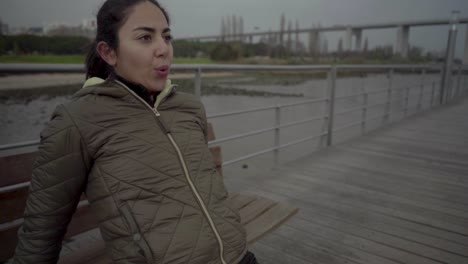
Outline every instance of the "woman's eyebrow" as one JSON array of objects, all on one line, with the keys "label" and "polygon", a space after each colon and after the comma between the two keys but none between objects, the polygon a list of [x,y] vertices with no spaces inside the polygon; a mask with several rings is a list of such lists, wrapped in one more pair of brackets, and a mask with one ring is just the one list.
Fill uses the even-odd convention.
[{"label": "woman's eyebrow", "polygon": [[143,30],[141,31],[146,31],[151,33],[155,33],[156,31],[156,29],[155,28],[142,26],[143,27],[138,27],[132,30],[134,31]]},{"label": "woman's eyebrow", "polygon": [[[144,27],[138,27],[132,30],[134,31],[143,30],[141,31],[146,31],[152,33],[156,33],[156,29],[151,27],[147,27],[143,26]],[[162,32],[162,33],[166,33],[171,31],[171,29],[169,28],[165,28]]]}]

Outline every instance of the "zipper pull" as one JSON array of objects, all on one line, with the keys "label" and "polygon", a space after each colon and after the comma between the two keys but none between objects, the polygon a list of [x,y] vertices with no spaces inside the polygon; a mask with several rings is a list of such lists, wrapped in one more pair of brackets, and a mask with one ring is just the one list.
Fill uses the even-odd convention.
[{"label": "zipper pull", "polygon": [[160,113],[158,112],[156,108],[153,108],[153,111],[157,117],[160,117]]}]

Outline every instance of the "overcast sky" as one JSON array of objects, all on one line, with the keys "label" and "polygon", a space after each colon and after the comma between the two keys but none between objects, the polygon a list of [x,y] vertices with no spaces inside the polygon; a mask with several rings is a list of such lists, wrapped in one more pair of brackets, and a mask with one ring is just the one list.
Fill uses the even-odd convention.
[{"label": "overcast sky", "polygon": [[[176,37],[187,36],[193,36],[219,33],[222,16],[233,15],[243,16],[245,32],[253,31],[255,26],[262,30],[279,29],[281,12],[285,12],[286,18],[294,21],[298,19],[301,27],[309,27],[319,22],[324,26],[330,26],[336,24],[351,24],[376,23],[441,18],[449,18],[452,10],[459,10],[462,17],[468,17],[468,0],[286,0],[160,0],[161,4],[166,7],[172,18],[172,23],[171,27]],[[0,18],[12,27],[23,26],[40,26],[55,22],[67,23],[72,25],[78,24],[84,19],[94,17],[103,0],[0,0]],[[422,46],[428,49],[442,50],[445,46],[447,39],[447,27],[434,27],[430,28],[411,28],[410,44]],[[368,37],[370,46],[390,44],[394,44],[396,40],[396,30],[381,30],[379,31],[364,31],[364,37]],[[458,52],[460,55],[465,40],[466,26],[459,26],[458,43]],[[331,33],[326,35],[330,42],[330,49],[335,49],[336,40],[345,33]]]}]

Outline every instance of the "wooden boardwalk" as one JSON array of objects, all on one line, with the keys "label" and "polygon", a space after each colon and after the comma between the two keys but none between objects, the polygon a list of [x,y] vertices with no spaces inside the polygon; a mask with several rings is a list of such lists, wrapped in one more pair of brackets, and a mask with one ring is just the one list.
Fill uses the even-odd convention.
[{"label": "wooden boardwalk", "polygon": [[261,239],[251,248],[262,264],[271,263],[412,263],[468,263],[468,98],[458,103],[438,108],[409,118],[399,123],[346,143],[322,150],[310,156],[278,167],[266,174],[248,178],[242,176],[228,181],[230,188],[247,191],[282,201],[286,201],[301,208],[299,213],[274,232]]}]

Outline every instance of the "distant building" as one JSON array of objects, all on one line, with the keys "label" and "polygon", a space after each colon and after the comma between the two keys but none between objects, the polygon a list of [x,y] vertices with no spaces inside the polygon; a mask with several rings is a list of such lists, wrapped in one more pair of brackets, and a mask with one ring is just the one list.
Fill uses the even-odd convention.
[{"label": "distant building", "polygon": [[83,20],[79,26],[74,26],[66,24],[60,23],[53,23],[46,26],[44,31],[46,35],[53,36],[83,36],[89,38],[93,38],[95,35],[97,27],[96,26],[96,22],[93,18],[88,20]]},{"label": "distant building", "polygon": [[9,27],[7,23],[3,23],[3,22],[0,18],[0,35],[5,35],[9,34]]},{"label": "distant building", "polygon": [[44,34],[44,30],[43,27],[30,27],[27,31],[26,33],[28,34],[35,35],[42,35]]},{"label": "distant building", "polygon": [[97,29],[97,24],[96,19],[92,18],[94,19],[84,19],[82,22],[81,27],[86,30],[96,31]]}]

